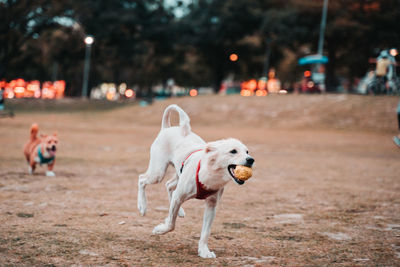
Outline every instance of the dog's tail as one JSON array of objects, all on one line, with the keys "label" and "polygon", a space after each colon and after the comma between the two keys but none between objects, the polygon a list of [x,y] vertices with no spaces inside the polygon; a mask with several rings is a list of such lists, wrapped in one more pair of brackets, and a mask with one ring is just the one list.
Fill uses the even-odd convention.
[{"label": "dog's tail", "polygon": [[190,119],[183,109],[181,109],[178,105],[174,104],[169,106],[165,109],[163,116],[161,129],[162,128],[163,129],[171,127],[170,120],[170,115],[172,110],[174,110],[179,113],[179,125],[182,130],[182,132],[183,136],[187,136],[191,131],[190,123]]},{"label": "dog's tail", "polygon": [[32,124],[30,132],[30,137],[31,141],[32,141],[36,139],[37,139],[37,135],[39,128],[37,124],[35,123],[33,124]]}]

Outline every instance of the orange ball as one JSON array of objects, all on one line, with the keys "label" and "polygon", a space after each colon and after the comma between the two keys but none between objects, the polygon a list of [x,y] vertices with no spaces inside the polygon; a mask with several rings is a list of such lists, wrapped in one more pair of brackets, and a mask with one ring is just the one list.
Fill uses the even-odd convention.
[{"label": "orange ball", "polygon": [[249,179],[252,175],[252,169],[248,167],[240,165],[239,165],[235,167],[234,173],[236,178],[240,180],[245,181]]}]

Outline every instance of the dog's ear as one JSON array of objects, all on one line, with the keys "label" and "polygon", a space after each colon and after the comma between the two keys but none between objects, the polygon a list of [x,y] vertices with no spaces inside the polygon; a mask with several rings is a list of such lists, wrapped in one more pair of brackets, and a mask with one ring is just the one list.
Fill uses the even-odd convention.
[{"label": "dog's ear", "polygon": [[53,134],[53,136],[57,137],[58,136],[58,132],[56,130]]},{"label": "dog's ear", "polygon": [[211,143],[207,143],[205,150],[205,153],[208,153],[216,151],[217,149],[215,145],[215,143],[214,145],[211,141]]},{"label": "dog's ear", "polygon": [[218,153],[217,147],[215,143],[214,145],[214,142],[209,142],[211,143],[207,143],[205,150],[205,153],[209,155],[208,158],[208,165],[213,169],[215,169],[216,164],[215,164],[217,159]]},{"label": "dog's ear", "polygon": [[47,136],[47,134],[40,134],[41,139],[42,138],[46,138]]}]

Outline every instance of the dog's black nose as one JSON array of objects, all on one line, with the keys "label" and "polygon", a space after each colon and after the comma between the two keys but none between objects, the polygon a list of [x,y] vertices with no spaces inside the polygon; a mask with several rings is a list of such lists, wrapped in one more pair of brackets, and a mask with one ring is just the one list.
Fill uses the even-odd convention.
[{"label": "dog's black nose", "polygon": [[254,162],[255,160],[253,158],[249,157],[246,159],[248,165],[250,165],[251,166]]},{"label": "dog's black nose", "polygon": [[56,151],[56,146],[54,144],[51,149],[52,151]]}]

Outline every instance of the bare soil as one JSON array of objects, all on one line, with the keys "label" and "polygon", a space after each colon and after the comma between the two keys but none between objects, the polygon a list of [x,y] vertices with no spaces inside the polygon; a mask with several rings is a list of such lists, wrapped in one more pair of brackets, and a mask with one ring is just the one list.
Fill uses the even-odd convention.
[{"label": "bare soil", "polygon": [[[126,104],[120,108],[105,110],[78,108],[79,100],[72,101],[70,110],[65,111],[65,100],[62,111],[41,109],[30,113],[23,102],[14,104],[16,118],[0,118],[0,266],[89,266],[273,266],[400,266],[400,151],[391,140],[397,132],[396,108],[399,98],[343,95],[285,95],[260,98],[244,98],[237,96],[206,96],[171,99],[144,107],[134,104]],[[146,170],[150,145],[159,131],[163,109],[170,103],[176,103],[184,108],[191,118],[192,129],[207,141],[230,137],[238,138],[247,144],[256,161],[253,177],[242,186],[229,183],[219,204],[208,247],[217,254],[217,259],[202,259],[197,256],[197,246],[202,224],[203,201],[191,200],[184,204],[186,218],[178,218],[176,230],[160,237],[150,234],[153,228],[167,216],[168,200],[164,183],[148,187],[148,213],[143,218],[138,214],[136,204],[138,175]],[[42,133],[58,132],[60,140],[54,178],[46,177],[44,166],[39,167],[36,174],[29,176],[21,147],[28,140],[30,124],[37,122]]]}]

